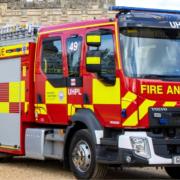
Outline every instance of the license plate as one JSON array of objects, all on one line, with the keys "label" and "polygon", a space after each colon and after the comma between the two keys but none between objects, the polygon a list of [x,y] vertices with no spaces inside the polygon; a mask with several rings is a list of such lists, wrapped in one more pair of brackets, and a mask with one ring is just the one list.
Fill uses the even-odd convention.
[{"label": "license plate", "polygon": [[173,159],[173,164],[180,164],[180,156],[174,156]]}]

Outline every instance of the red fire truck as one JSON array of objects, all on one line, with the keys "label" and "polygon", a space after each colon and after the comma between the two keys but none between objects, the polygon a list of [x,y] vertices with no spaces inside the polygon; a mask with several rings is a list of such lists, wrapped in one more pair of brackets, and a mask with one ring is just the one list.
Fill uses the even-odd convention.
[{"label": "red fire truck", "polygon": [[8,26],[0,30],[0,145],[1,159],[10,156],[24,156],[28,158],[43,160],[50,158],[64,161],[65,167],[69,167],[78,179],[86,179],[105,176],[108,166],[139,166],[143,167],[148,166],[164,167],[168,174],[173,178],[180,178],[180,54],[180,16],[178,11],[121,7],[116,6],[111,9],[120,11],[114,19],[96,20],[38,28],[34,26]]}]

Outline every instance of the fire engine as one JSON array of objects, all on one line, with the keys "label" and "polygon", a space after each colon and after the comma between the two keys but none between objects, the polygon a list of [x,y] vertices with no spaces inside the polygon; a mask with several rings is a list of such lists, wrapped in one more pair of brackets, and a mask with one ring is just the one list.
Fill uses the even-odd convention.
[{"label": "fire engine", "polygon": [[107,171],[107,166],[138,166],[143,167],[147,166],[164,167],[167,173],[173,178],[180,178],[180,48],[180,11],[166,9],[146,8],[122,6],[118,0],[117,5],[110,8],[118,12],[115,18],[111,19],[96,20],[43,27],[31,25],[7,26],[0,30],[0,157],[5,158],[11,156],[22,156],[39,160],[52,159],[63,160],[65,166],[71,169],[77,178],[84,179],[103,177]]}]

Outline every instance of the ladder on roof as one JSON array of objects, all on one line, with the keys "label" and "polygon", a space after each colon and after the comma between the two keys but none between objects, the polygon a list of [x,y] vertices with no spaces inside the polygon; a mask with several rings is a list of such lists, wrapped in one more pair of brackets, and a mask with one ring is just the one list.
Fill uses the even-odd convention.
[{"label": "ladder on roof", "polygon": [[24,38],[30,39],[28,38],[36,37],[39,29],[40,27],[40,26],[28,24],[25,24],[21,25],[7,25],[3,27],[0,28],[0,42],[5,41],[11,40],[26,39]]}]

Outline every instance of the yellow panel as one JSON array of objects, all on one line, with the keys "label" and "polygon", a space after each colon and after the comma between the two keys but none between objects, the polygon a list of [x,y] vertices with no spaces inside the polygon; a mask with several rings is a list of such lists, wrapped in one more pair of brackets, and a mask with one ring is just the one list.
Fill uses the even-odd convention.
[{"label": "yellow panel", "polygon": [[25,81],[21,81],[21,102],[25,102]]},{"label": "yellow panel", "polygon": [[46,104],[35,104],[35,112],[42,115],[47,115],[47,109]]},{"label": "yellow panel", "polygon": [[46,104],[67,104],[67,88],[56,88],[51,85],[48,81],[46,81],[45,92],[45,100]]},{"label": "yellow panel", "polygon": [[122,98],[122,109],[124,109],[128,108],[131,103],[136,100],[137,96],[137,95],[129,91],[130,92],[125,93],[127,94]]},{"label": "yellow panel", "polygon": [[2,58],[14,56],[18,56],[25,55],[29,54],[29,44],[27,43],[23,44],[20,44],[8,46],[0,47],[0,58]]},{"label": "yellow panel", "polygon": [[90,65],[93,64],[100,64],[101,62],[100,57],[87,57],[86,60],[86,64]]},{"label": "yellow panel", "polygon": [[117,78],[116,80],[116,84],[113,86],[107,86],[105,85],[100,81],[96,79],[93,79],[93,104],[120,104],[120,79]]},{"label": "yellow panel", "polygon": [[10,82],[9,85],[9,102],[20,102],[20,82]]},{"label": "yellow panel", "polygon": [[170,102],[166,102],[162,105],[165,107],[172,107],[176,106],[177,103],[176,102],[172,102],[168,101]]},{"label": "yellow panel", "polygon": [[100,43],[101,39],[101,36],[99,35],[87,35],[87,43]]},{"label": "yellow panel", "polygon": [[0,113],[9,113],[9,103],[7,102],[0,102]]},{"label": "yellow panel", "polygon": [[123,124],[123,126],[134,126],[138,125],[138,115],[136,110],[132,115],[128,118],[127,119]]},{"label": "yellow panel", "polygon": [[152,101],[147,99],[140,105],[139,110],[139,120],[141,120],[148,112],[148,108],[152,106],[156,103],[156,101]]}]

